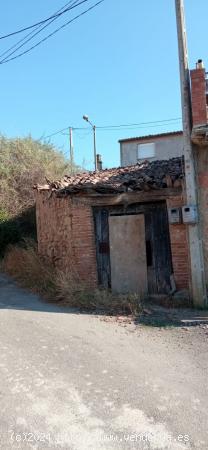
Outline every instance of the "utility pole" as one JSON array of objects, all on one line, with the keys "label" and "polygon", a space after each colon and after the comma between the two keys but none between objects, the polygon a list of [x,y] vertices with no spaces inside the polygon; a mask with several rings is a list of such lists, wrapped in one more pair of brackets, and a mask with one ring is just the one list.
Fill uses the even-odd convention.
[{"label": "utility pole", "polygon": [[99,170],[98,169],[97,160],[97,156],[96,141],[96,127],[97,126],[93,125],[93,129],[94,143],[94,159],[95,171]]},{"label": "utility pole", "polygon": [[71,174],[73,174],[73,170],[74,158],[74,154],[73,139],[73,129],[71,126],[69,130],[70,144],[70,160],[71,170]]},{"label": "utility pole", "polygon": [[[194,151],[191,139],[192,119],[191,100],[190,81],[190,77],[188,61],[188,54],[185,21],[184,0],[175,0],[176,15],[178,39],[179,63],[180,71],[181,93],[182,116],[183,126],[184,151],[185,171],[186,193],[187,206],[197,206],[197,189],[194,158]],[[198,223],[188,225],[191,272],[192,290],[193,304],[196,306],[205,306],[207,297],[204,276],[204,264],[202,246],[200,235],[200,227]]]}]

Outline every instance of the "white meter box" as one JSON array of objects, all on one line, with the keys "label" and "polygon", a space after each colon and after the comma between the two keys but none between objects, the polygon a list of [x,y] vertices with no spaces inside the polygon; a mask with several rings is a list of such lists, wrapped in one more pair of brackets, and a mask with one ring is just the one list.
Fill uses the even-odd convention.
[{"label": "white meter box", "polygon": [[168,209],[168,213],[169,223],[172,224],[177,224],[181,223],[182,219],[181,218],[181,208],[177,207],[173,207]]},{"label": "white meter box", "polygon": [[187,206],[183,206],[182,209],[183,223],[192,224],[194,224],[198,222],[198,210],[196,206],[195,206],[185,205]]}]

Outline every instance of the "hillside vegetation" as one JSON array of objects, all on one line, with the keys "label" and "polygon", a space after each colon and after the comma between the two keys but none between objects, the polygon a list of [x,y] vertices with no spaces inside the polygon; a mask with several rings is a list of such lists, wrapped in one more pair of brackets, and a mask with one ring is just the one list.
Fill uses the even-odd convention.
[{"label": "hillside vegetation", "polygon": [[[56,179],[71,171],[70,165],[63,154],[49,143],[42,143],[31,138],[32,137],[9,139],[0,135],[0,255],[4,253],[6,246],[10,243],[14,243],[25,237],[35,237],[35,225],[34,196],[33,185],[37,183],[45,183],[45,178],[52,179]],[[76,171],[77,167],[73,167],[73,171]]]},{"label": "hillside vegetation", "polygon": [[70,172],[70,167],[63,154],[56,149],[50,144],[46,144],[36,141],[29,137],[21,139],[8,139],[2,136],[0,138],[0,200],[1,210],[4,210],[9,216],[13,216],[21,212],[34,204],[34,194],[32,188],[34,184],[44,182],[46,177],[50,179],[54,179]]}]

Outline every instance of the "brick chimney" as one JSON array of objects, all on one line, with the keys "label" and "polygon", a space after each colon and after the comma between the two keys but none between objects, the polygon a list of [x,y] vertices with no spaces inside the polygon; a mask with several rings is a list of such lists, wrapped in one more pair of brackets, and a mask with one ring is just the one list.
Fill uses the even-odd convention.
[{"label": "brick chimney", "polygon": [[97,169],[98,171],[102,170],[102,156],[99,154],[96,155],[97,161]]},{"label": "brick chimney", "polygon": [[206,84],[206,74],[203,62],[202,60],[198,60],[196,64],[196,69],[191,70],[191,87],[192,107],[193,127],[197,127],[203,125],[207,125],[207,116],[208,118],[207,109]]}]

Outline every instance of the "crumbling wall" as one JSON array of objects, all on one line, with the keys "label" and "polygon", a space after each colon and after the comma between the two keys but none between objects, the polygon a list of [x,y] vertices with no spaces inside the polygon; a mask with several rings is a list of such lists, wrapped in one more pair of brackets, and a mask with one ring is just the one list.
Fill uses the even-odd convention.
[{"label": "crumbling wall", "polygon": [[[97,278],[97,268],[94,225],[92,208],[86,199],[78,201],[70,196],[59,198],[54,194],[51,195],[48,191],[38,191],[36,194],[36,205],[37,225],[38,243],[39,253],[51,259],[55,265],[63,270],[69,270],[73,269],[86,284],[91,287],[96,287],[98,283]],[[190,288],[190,269],[187,230],[187,226],[183,224],[171,225],[170,223],[169,227],[174,278],[178,290]],[[177,197],[172,197],[167,199],[167,207],[172,207],[183,206],[184,202],[182,194]],[[208,234],[208,214],[207,216],[206,228]],[[206,201],[208,205],[208,187]],[[208,245],[207,247],[207,257],[208,255]],[[94,204],[97,201],[93,200]]]},{"label": "crumbling wall", "polygon": [[74,271],[87,286],[94,287],[97,285],[97,275],[94,230],[92,211],[90,206],[82,204],[74,204],[70,197],[58,198],[54,195],[49,196],[49,192],[42,192],[36,193],[36,207],[37,225],[38,245],[39,253],[44,256],[48,257],[60,269],[65,270]]}]

